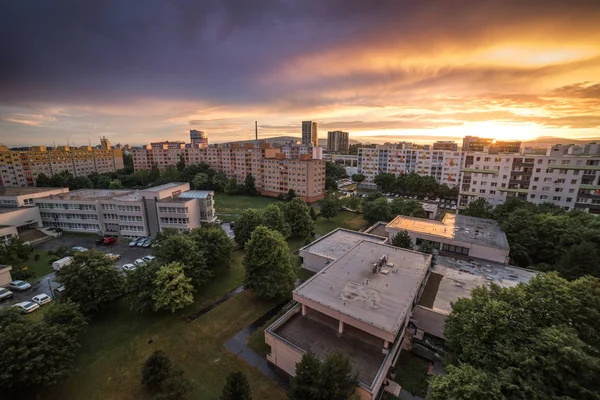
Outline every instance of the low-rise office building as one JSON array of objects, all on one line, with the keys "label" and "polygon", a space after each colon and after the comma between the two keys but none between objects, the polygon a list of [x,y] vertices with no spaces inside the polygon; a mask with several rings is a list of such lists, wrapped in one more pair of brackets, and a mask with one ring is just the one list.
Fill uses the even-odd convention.
[{"label": "low-rise office building", "polygon": [[491,220],[447,213],[441,221],[430,220],[399,215],[386,225],[386,231],[390,240],[402,230],[406,230],[417,246],[424,241],[430,242],[434,248],[443,254],[455,254],[462,257],[471,257],[488,260],[508,265],[510,250],[506,236],[496,221]]},{"label": "low-rise office building", "polygon": [[312,353],[322,360],[330,353],[340,352],[347,356],[358,377],[359,385],[355,393],[363,400],[376,399],[384,389],[390,366],[397,360],[410,317],[424,287],[431,263],[431,255],[398,248],[366,240],[362,240],[297,288],[293,293],[293,299],[299,303],[265,330],[265,339],[270,348],[267,360],[294,377],[296,365],[305,353]]}]

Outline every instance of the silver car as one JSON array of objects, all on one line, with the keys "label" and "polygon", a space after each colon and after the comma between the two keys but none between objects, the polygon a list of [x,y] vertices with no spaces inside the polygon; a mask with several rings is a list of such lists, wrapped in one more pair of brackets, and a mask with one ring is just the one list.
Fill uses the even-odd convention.
[{"label": "silver car", "polygon": [[9,290],[0,287],[0,300],[4,300],[9,298],[13,296],[13,293]]},{"label": "silver car", "polygon": [[39,305],[43,305],[48,303],[52,301],[52,298],[49,296],[45,294],[41,294],[34,296],[32,299],[32,301]]},{"label": "silver car", "polygon": [[29,301],[24,301],[26,302],[21,302],[14,305],[14,307],[15,307],[19,308],[21,312],[26,313],[30,313],[36,310],[40,307],[39,304],[34,303]]},{"label": "silver car", "polygon": [[31,284],[27,282],[20,280],[17,280],[10,282],[7,287],[18,291],[23,291],[27,290],[31,288]]}]

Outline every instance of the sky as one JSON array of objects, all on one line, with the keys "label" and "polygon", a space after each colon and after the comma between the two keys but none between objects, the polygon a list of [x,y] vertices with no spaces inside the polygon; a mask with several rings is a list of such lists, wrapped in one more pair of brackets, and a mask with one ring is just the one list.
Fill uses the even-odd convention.
[{"label": "sky", "polygon": [[254,121],[258,121],[259,136],[300,135],[302,120],[318,121],[320,139],[330,130],[349,130],[352,139],[373,142],[410,140],[419,142],[475,136],[528,140],[542,135],[575,139],[600,137],[600,0],[363,0],[93,0],[5,0],[0,3],[0,143],[10,146],[99,143],[98,136],[106,136],[114,143],[144,144],[159,140],[187,140],[190,128],[207,131],[210,142],[252,139],[254,135]]}]

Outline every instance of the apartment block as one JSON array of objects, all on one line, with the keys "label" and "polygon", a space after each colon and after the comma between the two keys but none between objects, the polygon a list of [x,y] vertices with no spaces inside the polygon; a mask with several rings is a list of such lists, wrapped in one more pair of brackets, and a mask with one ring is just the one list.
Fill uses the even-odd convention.
[{"label": "apartment block", "polygon": [[219,172],[223,172],[228,178],[235,178],[240,184],[249,173],[254,177],[257,189],[262,195],[273,196],[287,193],[289,189],[293,189],[298,196],[309,202],[317,201],[325,197],[325,163],[322,158],[322,149],[317,147],[291,144],[280,149],[272,148],[267,142],[256,145],[252,143],[233,143],[225,145],[214,145],[199,148],[183,146],[176,148],[146,146],[132,151],[135,170],[151,169],[154,164],[161,170],[176,164],[182,157],[187,165],[206,163],[213,169]]},{"label": "apartment block", "polygon": [[432,148],[434,150],[442,150],[455,151],[453,152],[459,151],[458,145],[456,142],[452,141],[437,141],[433,143]]},{"label": "apartment block", "polygon": [[318,123],[313,121],[302,121],[302,144],[312,145],[313,146],[318,147]]},{"label": "apartment block", "polygon": [[115,190],[85,189],[51,195],[47,197],[35,199],[44,226],[61,228],[66,231],[97,233],[117,235],[127,237],[153,237],[165,228],[172,228],[182,230],[194,229],[204,223],[214,222],[216,218],[214,211],[214,193],[210,191],[190,191],[189,183],[170,183],[143,190]]},{"label": "apartment block", "polygon": [[380,173],[391,173],[398,176],[403,174],[416,173],[422,176],[433,176],[438,183],[454,187],[459,185],[463,153],[459,151],[414,149],[414,148],[405,149],[388,146],[381,148],[360,148],[358,152],[358,172],[366,176],[364,186],[377,187],[372,180]]},{"label": "apartment block", "polygon": [[42,146],[35,146],[25,150],[10,150],[5,146],[0,146],[0,186],[11,187],[25,187],[34,185],[38,175],[42,173],[48,176],[67,171],[76,176],[86,176],[92,173],[102,173],[115,171],[124,167],[122,149],[112,149],[109,142],[106,138],[102,138],[100,147],[83,146],[79,147],[63,146],[58,146],[54,148],[49,148]]},{"label": "apartment block", "polygon": [[191,147],[195,148],[208,146],[208,135],[203,131],[194,130],[190,130],[190,141]]},{"label": "apartment block", "polygon": [[502,204],[508,197],[515,197],[538,204],[549,202],[560,206],[567,210],[578,209],[600,215],[600,158],[597,147],[593,143],[586,146],[557,145],[549,147],[545,155],[502,154],[494,155],[483,153],[471,153],[466,156],[460,189],[459,205],[464,206],[479,197],[483,197],[494,205]]},{"label": "apartment block", "polygon": [[349,149],[349,133],[341,131],[329,131],[327,139],[327,150],[331,152],[347,152]]}]

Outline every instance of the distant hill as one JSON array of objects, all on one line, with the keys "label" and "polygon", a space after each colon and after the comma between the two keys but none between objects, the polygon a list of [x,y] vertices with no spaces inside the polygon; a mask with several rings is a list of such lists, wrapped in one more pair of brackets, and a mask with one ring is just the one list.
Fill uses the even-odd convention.
[{"label": "distant hill", "polygon": [[548,136],[542,136],[544,137],[539,137],[534,140],[522,142],[524,146],[531,147],[546,146],[556,144],[584,144],[595,141],[600,141],[600,137],[596,138],[577,139],[567,138]]}]

